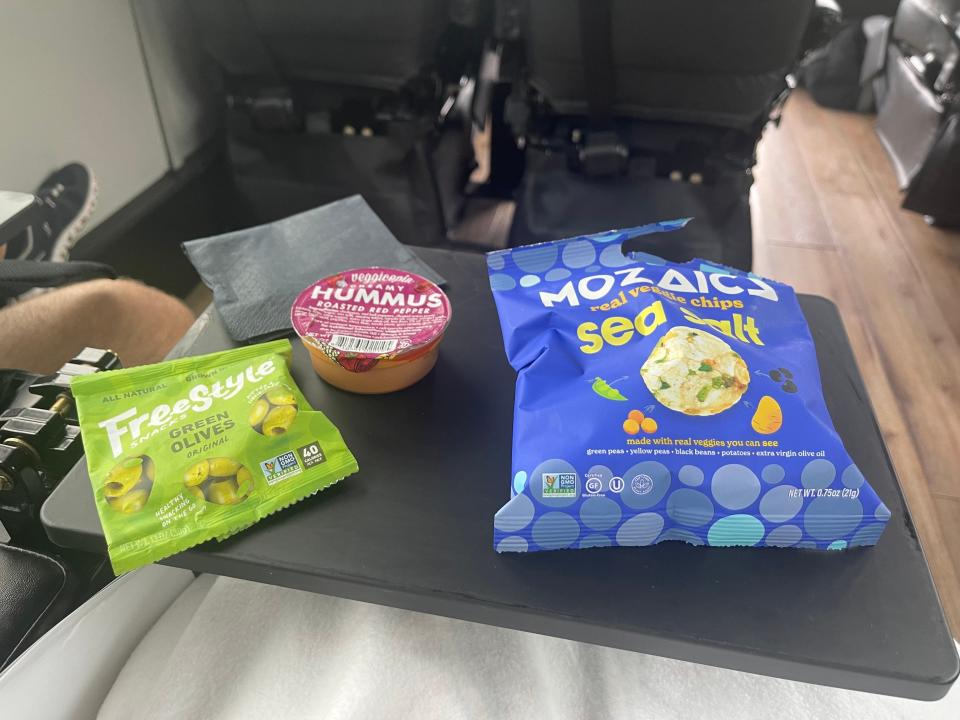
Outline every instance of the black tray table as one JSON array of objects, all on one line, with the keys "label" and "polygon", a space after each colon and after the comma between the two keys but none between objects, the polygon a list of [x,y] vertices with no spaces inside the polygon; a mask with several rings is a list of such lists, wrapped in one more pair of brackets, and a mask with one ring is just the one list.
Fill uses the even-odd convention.
[{"label": "black tray table", "polygon": [[[482,256],[425,249],[420,255],[446,277],[454,314],[435,370],[413,388],[386,396],[354,396],[326,385],[312,372],[306,350],[294,339],[294,376],[308,399],[337,423],[360,464],[360,473],[222,543],[211,542],[165,560],[170,565],[526,631],[812,683],[929,700],[941,698],[958,676],[958,658],[921,548],[836,308],[826,299],[802,295],[800,301],[815,340],[828,407],[849,452],[893,514],[877,547],[835,552],[766,548],[708,548],[671,542],[643,548],[613,548],[497,555],[492,548],[492,516],[509,497],[514,373],[506,361]],[[68,475],[44,505],[41,516],[51,540],[65,547],[104,552],[105,546],[84,462]],[[176,354],[201,354],[234,346],[212,306],[177,347]]]}]

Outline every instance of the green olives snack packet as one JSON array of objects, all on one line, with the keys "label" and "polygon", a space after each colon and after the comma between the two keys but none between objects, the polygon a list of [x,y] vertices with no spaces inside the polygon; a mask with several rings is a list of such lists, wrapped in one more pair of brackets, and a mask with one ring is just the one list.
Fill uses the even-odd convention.
[{"label": "green olives snack packet", "polygon": [[357,471],[357,463],[334,424],[322,413],[311,408],[290,375],[291,344],[287,339],[196,357],[74,378],[71,386],[76,401],[92,487],[114,571],[119,574],[163,558],[213,538],[223,539]]}]

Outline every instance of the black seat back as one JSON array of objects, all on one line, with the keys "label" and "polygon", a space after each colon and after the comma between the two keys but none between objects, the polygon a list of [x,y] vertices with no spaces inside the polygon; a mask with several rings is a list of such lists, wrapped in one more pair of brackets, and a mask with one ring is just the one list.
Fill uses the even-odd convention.
[{"label": "black seat back", "polygon": [[696,256],[749,270],[752,260],[749,190],[757,140],[788,87],[786,77],[800,58],[816,0],[529,0],[520,21],[523,52],[520,98],[529,99],[530,113],[511,125],[514,133],[526,137],[526,168],[508,242],[513,246],[681,216],[696,216],[696,222],[667,238],[654,238],[640,249],[680,262]]},{"label": "black seat back", "polygon": [[221,70],[228,101],[227,132],[231,166],[238,191],[257,222],[266,222],[359,193],[403,242],[426,245],[446,243],[446,232],[461,210],[464,186],[474,163],[468,124],[450,109],[470,62],[479,61],[479,30],[476,26],[475,0],[406,0],[394,3],[377,0],[321,1],[311,0],[196,0],[191,6],[205,50]]},{"label": "black seat back", "polygon": [[376,0],[351,0],[347,2],[319,2],[308,0],[248,0],[240,4],[233,0],[200,0],[192,4],[208,52],[229,75],[311,81],[335,85],[395,91],[432,62],[439,39],[448,19],[448,0],[405,0],[401,3],[387,3]]},{"label": "black seat back", "polygon": [[[614,70],[613,116],[687,122],[738,128],[751,128],[783,88],[785,72],[795,63],[815,0],[726,0],[711,2],[700,0],[611,0],[610,40]],[[580,0],[530,0],[525,23],[526,63],[530,85],[542,94],[559,115],[587,115],[587,91],[581,47]]]}]

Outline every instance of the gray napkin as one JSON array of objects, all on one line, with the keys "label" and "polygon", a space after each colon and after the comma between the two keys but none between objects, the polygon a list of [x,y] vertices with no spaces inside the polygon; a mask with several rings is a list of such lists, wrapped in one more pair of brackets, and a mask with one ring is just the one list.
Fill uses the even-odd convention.
[{"label": "gray napkin", "polygon": [[358,194],[272,223],[212,237],[185,242],[183,248],[205,284],[213,291],[215,303],[231,336],[238,341],[278,334],[290,329],[290,308],[297,295],[308,285],[322,277],[354,267],[379,266],[408,270],[443,285],[444,279],[399,242]]}]

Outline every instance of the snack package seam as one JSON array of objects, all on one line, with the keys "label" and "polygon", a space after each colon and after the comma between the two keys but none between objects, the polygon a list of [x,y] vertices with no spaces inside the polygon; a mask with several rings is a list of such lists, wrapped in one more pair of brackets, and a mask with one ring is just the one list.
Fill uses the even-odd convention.
[{"label": "snack package seam", "polygon": [[215,536],[216,540],[221,542],[251,527],[259,521],[277,513],[305,499],[342,482],[350,474],[357,471],[357,464],[353,463],[346,463],[340,466],[335,466],[329,470],[334,473],[344,472],[343,476],[332,479],[320,486],[309,490],[275,507],[258,513],[257,519],[249,524],[232,530],[225,534]]},{"label": "snack package seam", "polygon": [[[211,536],[206,528],[197,528],[191,531],[182,533],[168,533],[164,531],[124,543],[116,549],[125,551],[126,559],[111,564],[116,574],[121,574],[150,563],[159,561],[213,539],[220,542],[251,528],[258,522],[344,480],[347,475],[357,470],[356,464],[347,463],[331,471],[336,472],[346,472],[344,476],[328,481],[318,487],[310,487],[310,483],[301,483],[301,488],[287,488],[283,497],[287,498],[281,505],[262,512],[258,511],[255,519],[224,534]],[[170,549],[155,547],[158,542],[170,542]]]}]

